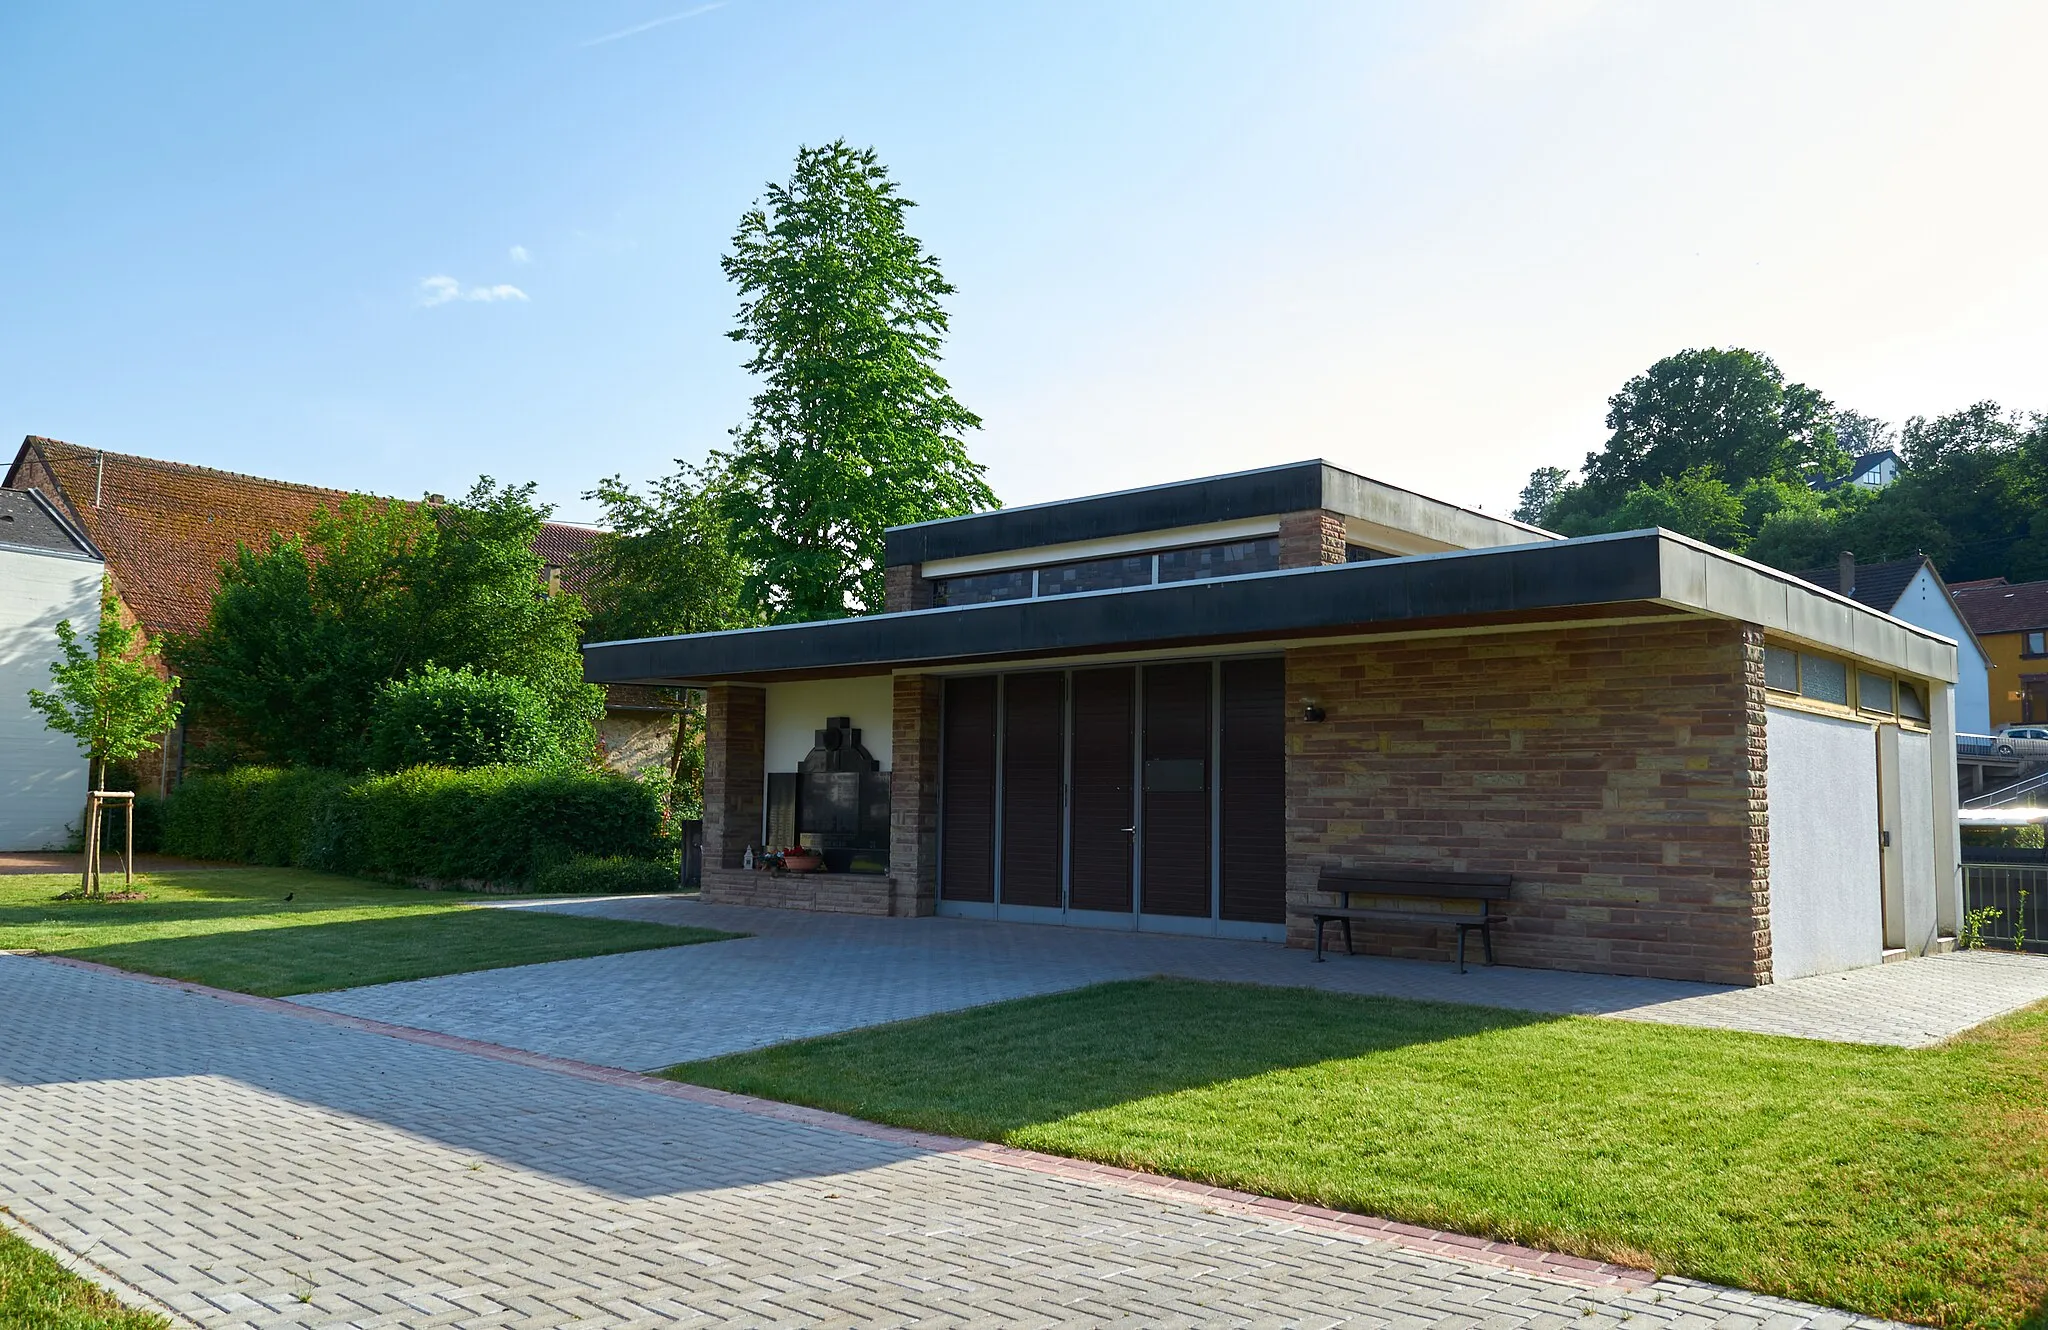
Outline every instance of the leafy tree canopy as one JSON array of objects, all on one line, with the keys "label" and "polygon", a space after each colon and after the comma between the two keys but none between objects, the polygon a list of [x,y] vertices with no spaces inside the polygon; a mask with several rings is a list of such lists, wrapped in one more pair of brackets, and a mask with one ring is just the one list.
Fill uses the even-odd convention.
[{"label": "leafy tree canopy", "polygon": [[788,183],[769,185],[762,201],[744,215],[722,267],[741,295],[737,326],[728,335],[753,349],[745,367],[763,382],[729,449],[713,458],[727,472],[720,503],[746,567],[747,598],[771,621],[802,621],[879,610],[883,603],[882,535],[884,527],[986,509],[997,505],[963,439],[981,421],[955,398],[937,367],[948,318],[940,301],[955,291],[904,223],[911,202],[900,194],[874,152],[836,142],[800,151]]},{"label": "leafy tree canopy", "polygon": [[582,560],[590,616],[584,631],[588,640],[601,641],[729,629],[758,623],[758,613],[748,598],[747,566],[739,554],[722,506],[724,474],[679,462],[677,473],[654,481],[644,495],[613,475],[584,496],[601,504],[603,530]]},{"label": "leafy tree canopy", "polygon": [[275,536],[261,552],[244,547],[224,566],[205,629],[170,646],[197,717],[225,741],[226,757],[355,769],[366,764],[370,714],[381,687],[433,665],[484,670],[523,681],[543,699],[565,743],[591,752],[594,719],[602,710],[602,691],[582,682],[577,633],[583,606],[574,594],[545,595],[533,544],[547,513],[532,502],[532,486],[500,487],[486,476],[459,503],[415,505],[350,496],[334,511],[318,511],[305,538]]},{"label": "leafy tree canopy", "polygon": [[157,668],[158,651],[124,620],[110,579],[102,577],[98,620],[89,640],[81,639],[68,619],[55,626],[62,659],[51,663],[52,690],[29,689],[28,701],[50,729],[72,736],[89,759],[88,778],[97,790],[109,762],[121,761],[143,752],[176,723],[182,705],[171,696],[180,682]]}]

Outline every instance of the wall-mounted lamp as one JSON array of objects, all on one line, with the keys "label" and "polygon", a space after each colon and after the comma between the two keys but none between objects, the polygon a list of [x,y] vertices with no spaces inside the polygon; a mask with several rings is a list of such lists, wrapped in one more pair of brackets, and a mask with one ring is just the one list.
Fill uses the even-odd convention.
[{"label": "wall-mounted lamp", "polygon": [[1319,723],[1325,720],[1325,712],[1312,698],[1304,698],[1301,716],[1302,720],[1307,723]]}]

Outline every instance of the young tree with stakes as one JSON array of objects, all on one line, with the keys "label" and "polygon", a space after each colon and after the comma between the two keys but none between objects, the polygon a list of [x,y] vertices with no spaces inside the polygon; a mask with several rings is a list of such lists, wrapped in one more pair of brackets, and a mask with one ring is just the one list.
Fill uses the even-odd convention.
[{"label": "young tree with stakes", "polygon": [[[88,791],[100,790],[109,763],[137,756],[177,722],[181,704],[172,698],[179,681],[158,671],[156,647],[141,640],[140,632],[123,622],[110,579],[102,579],[99,621],[89,642],[81,639],[67,618],[55,627],[63,658],[51,664],[52,690],[29,689],[30,706],[42,715],[48,728],[74,737],[88,756]],[[89,793],[81,828],[86,838],[89,892],[100,893],[95,866],[98,829],[93,813],[95,801]]]}]

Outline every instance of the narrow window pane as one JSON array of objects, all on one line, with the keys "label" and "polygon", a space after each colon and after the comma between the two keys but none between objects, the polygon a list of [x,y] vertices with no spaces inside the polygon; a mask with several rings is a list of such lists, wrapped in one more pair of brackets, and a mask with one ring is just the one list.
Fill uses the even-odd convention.
[{"label": "narrow window pane", "polygon": [[1858,702],[1863,710],[1884,714],[1893,714],[1892,682],[1889,677],[1859,670],[1858,679]]},{"label": "narrow window pane", "polygon": [[1798,690],[1798,671],[1797,652],[1787,648],[1766,646],[1765,651],[1765,682],[1769,689],[1795,694]]},{"label": "narrow window pane", "polygon": [[1271,571],[1278,568],[1278,538],[1262,538],[1161,552],[1159,556],[1159,581],[1164,582],[1205,579]]},{"label": "narrow window pane", "polygon": [[1031,572],[1027,569],[943,579],[934,581],[933,600],[935,606],[956,607],[1029,597],[1031,593]]},{"label": "narrow window pane", "polygon": [[1848,668],[1843,661],[1827,657],[1801,653],[1801,693],[1810,699],[1844,706],[1848,705]]},{"label": "narrow window pane", "polygon": [[2025,649],[2027,654],[2032,655],[2048,654],[2048,633],[2038,632],[2030,632],[2025,635]]},{"label": "narrow window pane", "polygon": [[1038,594],[1042,596],[1068,594],[1151,584],[1153,555],[1143,554],[1050,566],[1038,569]]},{"label": "narrow window pane", "polygon": [[1898,703],[1900,716],[1905,719],[1924,722],[1928,720],[1927,708],[1917,685],[1901,681],[1898,687]]},{"label": "narrow window pane", "polygon": [[1346,558],[1348,562],[1370,561],[1398,557],[1388,553],[1360,545],[1347,543],[1346,548]]}]

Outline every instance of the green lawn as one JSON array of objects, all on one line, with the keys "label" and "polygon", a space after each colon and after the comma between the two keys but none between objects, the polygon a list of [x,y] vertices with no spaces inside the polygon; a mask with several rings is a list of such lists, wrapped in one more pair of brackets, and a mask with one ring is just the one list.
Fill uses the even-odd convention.
[{"label": "green lawn", "polygon": [[50,875],[0,876],[0,949],[30,949],[267,996],[282,996],[437,975],[725,939],[735,935],[708,930],[533,911],[477,908],[475,894],[424,891],[293,869],[241,868],[159,873],[137,878],[148,899],[140,902],[55,902],[53,897],[76,884],[75,878]]},{"label": "green lawn", "polygon": [[130,1310],[96,1285],[70,1273],[56,1261],[6,1230],[0,1227],[0,1325],[12,1330],[168,1330],[168,1322],[158,1315]]},{"label": "green lawn", "polygon": [[2048,1328],[2048,1006],[2017,1015],[1941,1048],[1914,1051],[1287,990],[1156,980],[1112,984],[685,1065],[666,1073],[677,1079],[839,1111],[903,1126],[997,1141],[1706,1279],[1883,1315],[1942,1325]]}]

